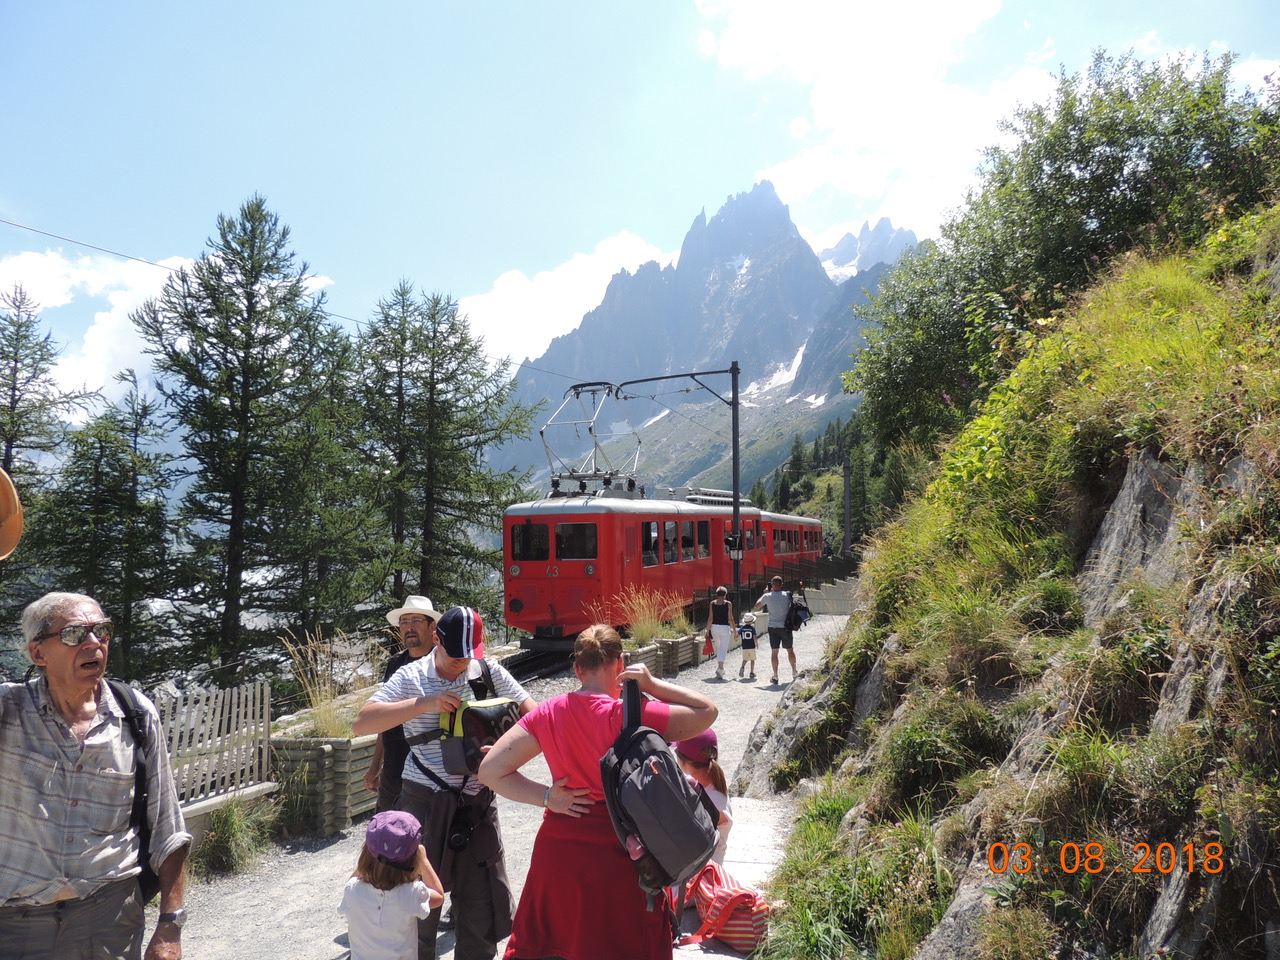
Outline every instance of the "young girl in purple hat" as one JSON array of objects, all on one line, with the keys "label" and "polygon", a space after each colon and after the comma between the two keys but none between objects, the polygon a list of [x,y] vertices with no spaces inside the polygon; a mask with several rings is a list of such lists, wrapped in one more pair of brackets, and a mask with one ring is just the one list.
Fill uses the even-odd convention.
[{"label": "young girl in purple hat", "polygon": [[345,886],[339,911],[347,917],[351,960],[417,960],[417,920],[425,917],[443,902],[442,886],[420,842],[421,828],[419,821],[407,812],[392,810],[376,814],[370,821],[355,870]]},{"label": "young girl in purple hat", "polygon": [[727,791],[727,782],[723,769],[718,763],[718,737],[713,729],[709,728],[694,737],[674,742],[672,746],[682,769],[690,779],[701,785],[720,813],[720,818],[717,827],[719,839],[712,858],[715,862],[723,864],[728,835],[732,825],[731,807]]}]

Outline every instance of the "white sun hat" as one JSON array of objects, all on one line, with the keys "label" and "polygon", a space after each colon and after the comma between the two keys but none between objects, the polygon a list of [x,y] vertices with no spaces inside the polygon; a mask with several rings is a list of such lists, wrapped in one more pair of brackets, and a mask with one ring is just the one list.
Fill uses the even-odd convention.
[{"label": "white sun hat", "polygon": [[424,596],[412,595],[405,598],[404,606],[386,613],[386,619],[394,627],[398,627],[400,618],[406,614],[420,614],[430,619],[434,622],[438,621],[443,613],[435,610],[430,599]]}]

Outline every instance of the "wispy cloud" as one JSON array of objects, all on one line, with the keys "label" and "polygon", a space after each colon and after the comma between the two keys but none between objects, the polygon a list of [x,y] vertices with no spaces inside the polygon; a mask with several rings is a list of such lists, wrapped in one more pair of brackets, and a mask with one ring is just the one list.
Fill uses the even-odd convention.
[{"label": "wispy cloud", "polygon": [[[89,255],[70,258],[58,250],[27,252],[0,259],[0,289],[9,290],[20,284],[43,311],[52,311],[68,319],[52,331],[64,350],[52,374],[65,390],[100,389],[111,399],[122,391],[114,382],[115,373],[130,367],[142,372],[150,368],[150,362],[144,353],[142,340],[129,319],[130,313],[160,292],[171,271],[193,262],[185,258],[171,257],[154,266],[104,255]],[[68,340],[60,335],[66,328],[84,331]]]},{"label": "wispy cloud", "polygon": [[643,263],[655,260],[665,265],[676,255],[665,253],[632,233],[625,231],[600,242],[591,253],[579,253],[552,270],[539,272],[530,277],[520,271],[509,271],[501,275],[488,293],[462,298],[459,309],[470,319],[472,332],[484,338],[487,353],[496,358],[508,357],[517,362],[541,356],[555,337],[576,329],[584,315],[601,303],[610,279],[621,270],[633,271]]}]

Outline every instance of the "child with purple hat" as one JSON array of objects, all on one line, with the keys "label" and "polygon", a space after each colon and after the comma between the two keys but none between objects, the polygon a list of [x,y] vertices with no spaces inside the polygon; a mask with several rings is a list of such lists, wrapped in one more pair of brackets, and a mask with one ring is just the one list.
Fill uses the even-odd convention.
[{"label": "child with purple hat", "polygon": [[376,814],[370,821],[356,867],[345,887],[339,911],[347,917],[351,960],[417,960],[417,920],[425,917],[443,902],[442,886],[420,842],[421,826],[415,816],[403,811],[391,810]]},{"label": "child with purple hat", "polygon": [[702,786],[720,814],[717,826],[719,839],[712,858],[716,863],[723,863],[728,835],[732,825],[731,805],[727,793],[727,782],[725,774],[718,762],[718,737],[713,729],[709,728],[696,736],[672,743],[672,747],[683,771],[690,780]]}]

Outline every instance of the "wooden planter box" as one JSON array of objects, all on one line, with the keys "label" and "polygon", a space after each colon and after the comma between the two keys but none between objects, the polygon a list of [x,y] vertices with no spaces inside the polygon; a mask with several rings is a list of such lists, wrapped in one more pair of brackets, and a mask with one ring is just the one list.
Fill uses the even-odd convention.
[{"label": "wooden planter box", "polygon": [[644,662],[654,676],[663,676],[663,656],[660,646],[655,642],[633,651],[624,651],[624,658],[627,665]]},{"label": "wooden planter box", "polygon": [[375,810],[377,795],[364,787],[364,777],[369,767],[376,742],[376,734],[351,738],[332,738],[275,736],[271,738],[274,779],[283,785],[283,791],[298,799],[305,823],[323,836],[330,836],[344,829],[360,816]]}]

